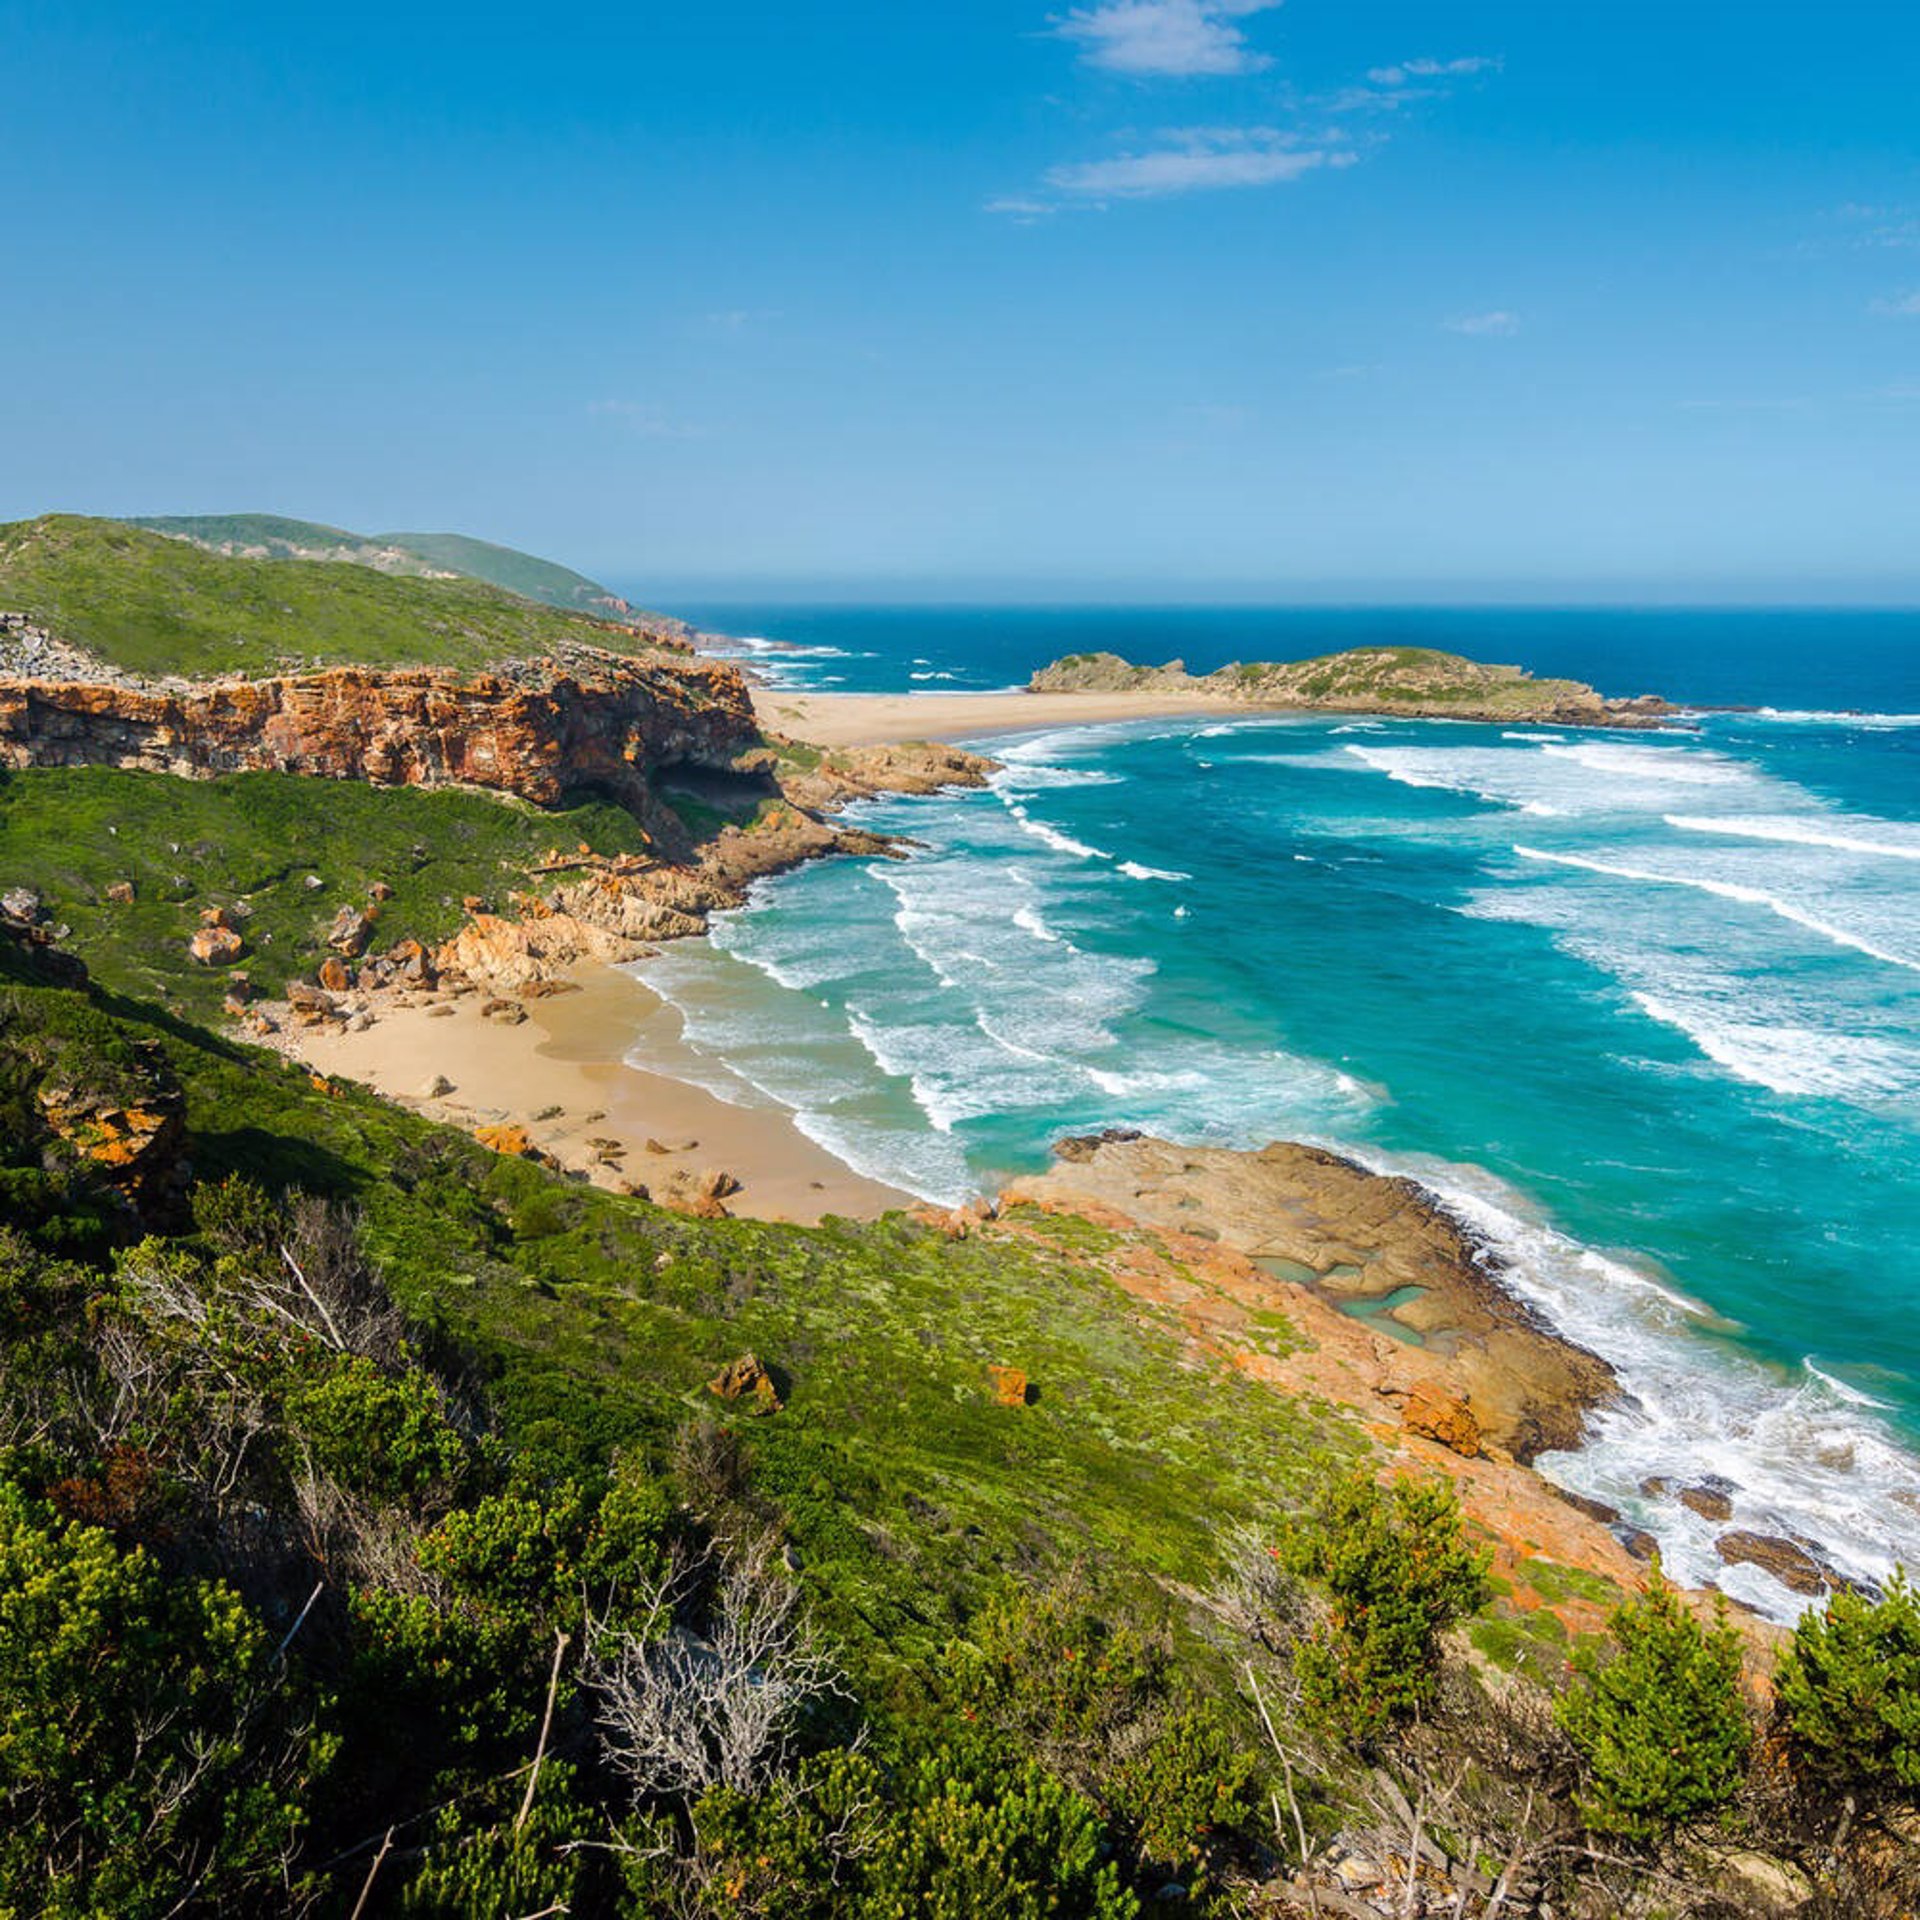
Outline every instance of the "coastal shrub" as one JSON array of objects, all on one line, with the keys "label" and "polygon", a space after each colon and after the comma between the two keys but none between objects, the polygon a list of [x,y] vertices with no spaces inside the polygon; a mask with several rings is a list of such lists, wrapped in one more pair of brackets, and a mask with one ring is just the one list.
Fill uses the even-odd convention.
[{"label": "coastal shrub", "polygon": [[1171,1880],[1186,1885],[1192,1899],[1211,1889],[1222,1857],[1253,1816],[1255,1760],[1236,1729],[1215,1705],[1200,1703],[1180,1707],[1166,1716],[1148,1743],[1122,1762],[1112,1785],[1116,1812],[1130,1830],[1143,1885]]},{"label": "coastal shrub", "polygon": [[1686,1612],[1672,1587],[1657,1575],[1644,1596],[1616,1608],[1609,1621],[1610,1653],[1583,1646],[1573,1656],[1578,1683],[1555,1703],[1555,1717],[1580,1756],[1585,1778],[1577,1803],[1589,1828],[1643,1844],[1654,1843],[1675,1828],[1728,1804],[1741,1784],[1752,1731],[1742,1690],[1741,1639],[1722,1611],[1711,1629]]},{"label": "coastal shrub", "polygon": [[1071,1920],[1134,1920],[1140,1904],[1123,1885],[1117,1864],[1106,1858],[1101,1822],[1090,1803],[1030,1760],[1014,1759],[987,1742],[941,1744],[905,1770],[898,1789],[902,1803],[881,1848],[867,1867],[862,1898],[854,1910],[864,1920]]},{"label": "coastal shrub", "polygon": [[1878,1601],[1845,1589],[1835,1594],[1824,1612],[1803,1615],[1775,1673],[1776,1702],[1795,1764],[1810,1778],[1830,1791],[1877,1797],[1920,1794],[1920,1598],[1902,1572],[1898,1572]]},{"label": "coastal shrub", "polygon": [[1294,1571],[1324,1586],[1331,1603],[1326,1617],[1310,1630],[1295,1650],[1304,1707],[1319,1722],[1358,1742],[1369,1742],[1391,1724],[1431,1705],[1437,1693],[1442,1634],[1487,1601],[1489,1553],[1466,1542],[1456,1495],[1445,1481],[1398,1478],[1382,1487],[1362,1468],[1335,1482],[1286,1550]]},{"label": "coastal shrub", "polygon": [[124,1552],[99,1527],[60,1521],[9,1483],[0,1483],[0,1911],[60,1916],[144,1915],[178,1911],[192,1893],[204,1911],[276,1882],[302,1824],[292,1776],[301,1740],[278,1723],[266,1638],[233,1591],[217,1581],[169,1580],[142,1548]]},{"label": "coastal shrub", "polygon": [[459,1474],[465,1447],[430,1380],[418,1371],[387,1377],[365,1358],[356,1356],[335,1370],[298,1385],[288,1397],[285,1417],[303,1440],[313,1464],[349,1491],[386,1499],[415,1499]]},{"label": "coastal shrub", "polygon": [[429,1828],[422,1862],[401,1887],[397,1911],[420,1920],[467,1920],[476,1915],[512,1916],[607,1910],[599,1901],[582,1899],[600,1890],[591,1885],[600,1856],[580,1844],[594,1834],[595,1820],[576,1792],[577,1770],[567,1761],[550,1759],[544,1764],[524,1822],[517,1817],[517,1790],[508,1804],[486,1810],[499,1814],[493,1825],[476,1825],[476,1807],[465,1799],[439,1810]]}]

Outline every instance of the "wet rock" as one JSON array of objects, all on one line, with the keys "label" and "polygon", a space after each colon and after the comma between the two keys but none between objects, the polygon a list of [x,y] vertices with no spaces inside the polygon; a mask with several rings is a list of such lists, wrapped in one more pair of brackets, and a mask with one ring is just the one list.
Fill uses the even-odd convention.
[{"label": "wet rock", "polygon": [[1598,1500],[1550,1482],[1546,1482],[1549,1491],[1557,1498],[1567,1505],[1604,1525],[1612,1526],[1623,1518],[1619,1510]]},{"label": "wet rock", "polygon": [[1737,1529],[1716,1539],[1716,1550],[1723,1563],[1757,1566],[1794,1592],[1814,1597],[1827,1591],[1832,1583],[1832,1570],[1824,1566],[1808,1549],[1786,1538]]},{"label": "wet rock", "polygon": [[245,948],[240,934],[226,926],[208,926],[197,931],[188,942],[188,951],[192,960],[203,966],[225,965],[240,958]]},{"label": "wet rock", "polygon": [[1658,1557],[1659,1549],[1657,1538],[1646,1530],[1629,1526],[1616,1530],[1616,1536],[1628,1554],[1638,1561],[1650,1564]]},{"label": "wet rock", "polygon": [[1733,1504],[1728,1491],[1718,1485],[1705,1484],[1683,1488],[1678,1495],[1680,1503],[1705,1519],[1716,1522],[1726,1521],[1732,1517]]},{"label": "wet rock", "polygon": [[1083,1164],[1091,1161],[1102,1146],[1140,1141],[1145,1137],[1140,1130],[1114,1126],[1095,1134],[1066,1137],[1054,1143],[1052,1151],[1056,1158],[1070,1163]]},{"label": "wet rock", "polygon": [[771,1374],[755,1354],[749,1351],[730,1362],[708,1382],[708,1390],[723,1400],[736,1403],[745,1400],[748,1404],[748,1410],[757,1414],[777,1413],[784,1403]]}]

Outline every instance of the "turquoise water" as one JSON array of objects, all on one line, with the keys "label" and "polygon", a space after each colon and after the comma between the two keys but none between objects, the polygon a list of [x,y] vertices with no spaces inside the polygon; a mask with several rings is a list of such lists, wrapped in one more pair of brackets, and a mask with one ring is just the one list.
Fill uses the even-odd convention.
[{"label": "turquoise water", "polygon": [[[1000,742],[1005,769],[989,791],[873,805],[861,819],[923,843],[909,862],[837,862],[772,881],[707,941],[669,949],[642,971],[677,1008],[710,1083],[735,1098],[788,1105],[808,1131],[859,1168],[944,1201],[1038,1164],[1058,1134],[1119,1123],[1228,1144],[1313,1138],[1428,1181],[1474,1222],[1509,1264],[1509,1284],[1618,1366],[1630,1393],[1580,1452],[1541,1463],[1561,1482],[1619,1506],[1661,1538],[1671,1567],[1780,1612],[1787,1598],[1758,1570],[1721,1568],[1708,1524],[1641,1481],[1718,1476],[1734,1487],[1735,1525],[1813,1536],[1845,1570],[1869,1576],[1920,1557],[1920,1019],[1920,705],[1911,685],[1913,623],[1861,627],[1828,648],[1825,681],[1883,701],[1856,715],[1815,703],[1821,667],[1762,622],[1743,635],[1719,616],[1665,675],[1583,670],[1613,690],[1707,682],[1745,667],[1769,713],[1703,714],[1662,736],[1312,717],[1073,730]],[[966,657],[902,614],[875,684],[905,660]],[[782,660],[788,675],[859,674],[850,649]],[[1505,654],[1541,662],[1568,634]],[[984,647],[973,672],[1017,679]]]}]

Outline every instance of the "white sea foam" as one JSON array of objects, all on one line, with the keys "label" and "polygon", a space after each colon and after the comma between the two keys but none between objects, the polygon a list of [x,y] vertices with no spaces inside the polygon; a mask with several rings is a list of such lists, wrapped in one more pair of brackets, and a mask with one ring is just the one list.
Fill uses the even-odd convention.
[{"label": "white sea foam", "polygon": [[1516,730],[1503,731],[1501,738],[1512,741],[1531,743],[1559,744],[1564,742],[1566,736],[1558,733]]},{"label": "white sea foam", "polygon": [[1920,1051],[1890,1040],[1835,1032],[1827,1028],[1726,1018],[1709,1002],[1678,1003],[1641,989],[1630,996],[1651,1019],[1684,1032],[1707,1057],[1740,1079],[1784,1095],[1856,1099],[1862,1096],[1895,1096],[1920,1087]]},{"label": "white sea foam", "polygon": [[1128,860],[1119,863],[1119,871],[1136,880],[1149,881],[1183,882],[1193,879],[1192,874],[1173,870],[1155,868]]},{"label": "white sea foam", "polygon": [[1878,821],[1853,823],[1840,816],[1831,825],[1824,821],[1792,818],[1724,815],[1699,816],[1666,814],[1666,824],[1681,831],[1823,848],[1883,858],[1920,860],[1920,830],[1901,823]]},{"label": "white sea foam", "polygon": [[1687,746],[1656,747],[1605,742],[1583,742],[1576,744],[1551,744],[1541,747],[1542,754],[1570,761],[1611,778],[1650,780],[1689,786],[1718,786],[1738,783],[1751,777],[1749,770],[1727,759]]},{"label": "white sea foam", "polygon": [[1847,947],[1881,963],[1920,973],[1920,958],[1897,953],[1823,919],[1766,890],[1741,883],[1690,874],[1668,873],[1592,860],[1586,857],[1516,845],[1514,850],[1521,858],[1585,871],[1634,883],[1691,888],[1735,903],[1763,908],[1837,945]]},{"label": "white sea foam", "polygon": [[1088,845],[1040,821],[1031,818],[1023,807],[1016,805],[1010,809],[1022,830],[1053,850],[1079,859],[1109,861],[1115,857],[1111,854]]},{"label": "white sea foam", "polygon": [[1763,706],[1752,714],[1741,716],[1785,724],[1850,727],[1886,730],[1920,727],[1920,713],[1802,710],[1782,710]]},{"label": "white sea foam", "polygon": [[1618,1371],[1626,1396],[1590,1416],[1588,1443],[1579,1451],[1545,1456],[1537,1465],[1560,1484],[1616,1507],[1657,1537],[1668,1572],[1689,1585],[1709,1580],[1776,1619],[1792,1619],[1808,1604],[1756,1568],[1724,1566],[1712,1546],[1720,1530],[1670,1497],[1650,1498],[1639,1491],[1651,1476],[1673,1479],[1680,1464],[1689,1483],[1716,1474],[1733,1485],[1734,1524],[1751,1530],[1813,1538],[1845,1576],[1884,1581],[1895,1558],[1920,1564],[1920,1461],[1899,1446],[1852,1390],[1839,1391],[1817,1370],[1791,1380],[1700,1334],[1698,1308],[1660,1279],[1577,1242],[1535,1217],[1524,1201],[1482,1170],[1428,1162],[1379,1160],[1381,1170],[1408,1173],[1428,1186],[1483,1237],[1500,1263],[1503,1281],[1565,1336],[1606,1356]]},{"label": "white sea foam", "polygon": [[1014,925],[1023,929],[1035,939],[1048,944],[1059,944],[1062,937],[1047,925],[1037,910],[1029,906],[1021,906],[1011,916]]}]

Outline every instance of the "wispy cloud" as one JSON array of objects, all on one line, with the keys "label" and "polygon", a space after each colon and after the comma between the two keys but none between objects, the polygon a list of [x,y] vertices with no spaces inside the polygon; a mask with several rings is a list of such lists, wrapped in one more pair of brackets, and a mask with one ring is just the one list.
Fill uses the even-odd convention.
[{"label": "wispy cloud", "polygon": [[1271,67],[1271,58],[1252,49],[1236,20],[1277,7],[1282,0],[1104,0],[1103,4],[1072,9],[1052,30],[1060,37],[1078,44],[1087,63],[1113,71],[1135,75],[1185,77],[1252,73]]},{"label": "wispy cloud", "polygon": [[1297,135],[1273,128],[1205,127],[1167,130],[1146,150],[1056,168],[1045,177],[1050,188],[1081,199],[1141,199],[1220,189],[1264,186],[1296,180],[1313,171],[1350,167],[1359,157],[1350,147],[1310,143]]},{"label": "wispy cloud", "polygon": [[1903,294],[1877,299],[1870,303],[1869,311],[1876,315],[1898,317],[1920,317],[1920,289]]},{"label": "wispy cloud", "polygon": [[1446,60],[1422,58],[1369,69],[1364,84],[1351,85],[1324,97],[1320,105],[1335,113],[1397,111],[1418,103],[1446,99],[1452,90],[1449,83],[1502,69],[1505,62],[1495,56],[1470,56]]},{"label": "wispy cloud", "polygon": [[1366,77],[1378,86],[1389,88],[1405,87],[1411,81],[1469,77],[1485,72],[1499,70],[1503,63],[1499,58],[1490,56],[1470,56],[1445,60],[1422,58],[1370,69]]},{"label": "wispy cloud", "polygon": [[1469,337],[1492,338],[1505,338],[1515,336],[1521,331],[1522,323],[1519,315],[1507,310],[1495,310],[1457,317],[1443,323],[1446,330]]},{"label": "wispy cloud", "polygon": [[704,437],[707,431],[704,427],[670,418],[656,407],[643,403],[617,399],[602,399],[590,404],[588,411],[591,415],[620,421],[632,432],[644,438],[673,439],[695,439]]}]

